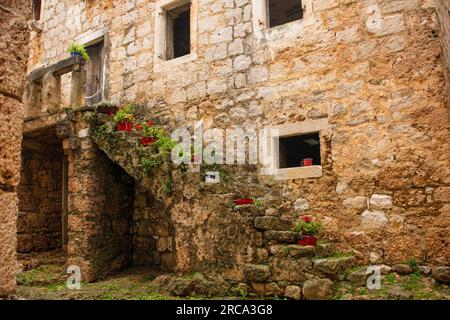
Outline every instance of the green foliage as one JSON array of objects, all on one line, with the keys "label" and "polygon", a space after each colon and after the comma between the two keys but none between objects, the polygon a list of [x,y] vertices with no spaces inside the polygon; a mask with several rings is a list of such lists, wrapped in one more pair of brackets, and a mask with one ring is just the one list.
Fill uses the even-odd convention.
[{"label": "green foliage", "polygon": [[135,117],[134,115],[132,106],[128,104],[126,104],[118,110],[116,114],[114,115],[113,120],[115,123],[119,123],[125,121],[135,122],[134,121]]},{"label": "green foliage", "polygon": [[305,222],[304,220],[300,220],[296,225],[293,230],[303,235],[309,235],[316,236],[320,234],[323,229],[323,225],[319,222],[312,221],[310,222]]},{"label": "green foliage", "polygon": [[410,258],[407,263],[408,263],[408,265],[413,273],[417,272],[419,270],[419,266],[417,261],[413,258]]},{"label": "green foliage", "polygon": [[113,131],[106,125],[102,125],[98,127],[95,132],[95,136],[100,140],[105,141],[110,144],[112,144],[118,141],[117,137],[115,136]]},{"label": "green foliage", "polygon": [[385,282],[387,282],[389,284],[395,284],[397,280],[396,279],[396,275],[392,273],[389,274],[384,277]]},{"label": "green foliage", "polygon": [[51,284],[46,286],[46,290],[50,292],[54,292],[65,289],[67,285],[59,283],[54,283],[56,284]]},{"label": "green foliage", "polygon": [[403,281],[402,286],[404,289],[414,291],[423,288],[424,286],[422,282],[422,277],[419,271],[410,275],[404,280]]},{"label": "green foliage", "polygon": [[77,53],[81,54],[84,59],[88,62],[90,61],[90,58],[84,46],[78,43],[74,42],[73,42],[69,45],[68,50],[68,52],[71,53]]},{"label": "green foliage", "polygon": [[99,299],[102,300],[115,300],[114,296],[111,293],[107,292],[108,293],[104,293],[102,296],[101,295]]},{"label": "green foliage", "polygon": [[172,179],[169,179],[164,183],[163,188],[164,193],[169,194],[173,191],[173,183]]},{"label": "green foliage", "polygon": [[168,300],[168,298],[167,297],[155,292],[153,293],[146,293],[140,294],[135,297],[136,300]]},{"label": "green foliage", "polygon": [[263,201],[260,199],[255,197],[253,198],[252,198],[256,207],[261,207],[263,205]]},{"label": "green foliage", "polygon": [[164,129],[158,126],[150,125],[144,122],[141,125],[142,129],[141,134],[145,137],[152,137],[156,139],[154,143],[149,146],[141,147],[141,165],[146,172],[147,172],[159,166],[163,163],[167,161],[170,153],[176,144],[176,142],[169,137]]},{"label": "green foliage", "polygon": [[162,164],[162,158],[160,154],[158,153],[152,153],[151,149],[142,149],[141,147],[140,154],[140,163],[143,170],[147,173],[154,169],[158,167]]},{"label": "green foliage", "polygon": [[248,294],[247,289],[243,288],[239,288],[238,291],[239,294],[241,298],[245,299],[246,298]]}]

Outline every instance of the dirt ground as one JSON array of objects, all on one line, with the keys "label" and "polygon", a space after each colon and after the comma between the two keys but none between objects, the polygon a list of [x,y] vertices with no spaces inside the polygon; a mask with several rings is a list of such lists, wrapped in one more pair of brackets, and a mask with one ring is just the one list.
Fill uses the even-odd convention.
[{"label": "dirt ground", "polygon": [[[59,251],[45,253],[25,255],[19,255],[19,272],[17,276],[17,286],[16,295],[18,299],[37,300],[168,300],[181,299],[172,295],[159,286],[155,278],[163,274],[159,271],[140,268],[129,268],[121,273],[93,283],[81,283],[81,290],[69,290],[66,285],[67,275],[64,255]],[[448,286],[436,283],[432,278],[416,273],[402,276],[393,273],[383,276],[381,290],[369,290],[365,287],[354,286],[350,282],[342,281],[337,283],[334,300],[384,300],[388,299],[397,300],[450,300],[450,290]],[[230,297],[214,297],[214,299],[244,299],[255,298],[250,294],[245,293],[240,296]],[[184,299],[200,300],[210,298],[197,295],[193,295]]]}]

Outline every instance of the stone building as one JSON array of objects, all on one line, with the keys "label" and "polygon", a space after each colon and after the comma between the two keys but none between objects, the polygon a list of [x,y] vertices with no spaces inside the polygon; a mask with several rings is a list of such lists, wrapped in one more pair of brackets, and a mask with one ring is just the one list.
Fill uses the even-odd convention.
[{"label": "stone building", "polygon": [[13,293],[15,288],[16,258],[16,227],[17,205],[17,187],[19,183],[20,155],[22,135],[23,109],[21,98],[23,91],[26,70],[29,35],[27,24],[31,11],[28,1],[21,0],[17,1],[11,0],[1,1],[0,8],[0,26],[3,32],[0,36],[0,122],[1,126],[0,143],[0,201],[2,205],[0,211],[0,297],[7,296]]},{"label": "stone building", "polygon": [[[229,283],[249,282],[258,293],[270,295],[284,289],[287,284],[300,284],[312,277],[334,277],[327,267],[329,260],[311,261],[308,254],[297,247],[292,224],[306,214],[325,224],[325,238],[352,255],[338,261],[343,269],[354,263],[395,264],[413,258],[425,264],[450,265],[450,158],[448,102],[448,2],[423,0],[400,1],[386,0],[183,0],[75,1],[37,0],[33,2],[27,82],[24,97],[25,110],[17,239],[18,252],[43,251],[63,247],[68,252],[68,264],[79,265],[84,278],[91,281],[135,263],[180,272],[198,271],[220,275]],[[127,102],[134,104],[138,119],[154,119],[170,131],[202,121],[203,127],[224,130],[235,127],[278,130],[279,146],[271,148],[275,156],[268,169],[255,164],[206,166],[188,172],[174,171],[171,175],[171,194],[162,193],[161,174],[143,174],[133,151],[137,139],[118,133],[119,142],[107,143],[96,138],[88,118],[98,115],[99,105],[122,105]],[[67,54],[67,47],[73,40],[86,46],[91,62]],[[231,207],[236,198],[258,198],[259,206]],[[217,184],[205,184],[205,171],[220,171],[223,180]],[[313,158],[312,167],[302,167],[300,163],[303,158]]]}]

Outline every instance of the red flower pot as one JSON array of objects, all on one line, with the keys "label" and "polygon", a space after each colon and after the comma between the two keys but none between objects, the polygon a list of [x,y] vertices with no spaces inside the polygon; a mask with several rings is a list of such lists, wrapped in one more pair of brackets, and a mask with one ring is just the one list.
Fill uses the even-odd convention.
[{"label": "red flower pot", "polygon": [[304,235],[306,236],[302,236],[302,237],[298,242],[299,245],[308,246],[316,246],[317,244],[318,238],[308,235]]},{"label": "red flower pot", "polygon": [[141,143],[143,146],[147,146],[152,144],[156,142],[157,140],[156,138],[152,137],[145,137],[141,138]]},{"label": "red flower pot", "polygon": [[131,122],[127,121],[122,121],[124,122],[119,122],[117,125],[117,131],[124,131],[131,132],[133,126]]},{"label": "red flower pot", "polygon": [[235,205],[245,205],[254,204],[254,200],[252,199],[236,199],[235,201]]}]

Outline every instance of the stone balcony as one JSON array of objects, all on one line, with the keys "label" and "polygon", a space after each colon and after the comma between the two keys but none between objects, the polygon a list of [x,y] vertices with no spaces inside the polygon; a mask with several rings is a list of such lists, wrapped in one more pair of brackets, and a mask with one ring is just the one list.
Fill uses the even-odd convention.
[{"label": "stone balcony", "polygon": [[71,73],[71,81],[69,102],[69,106],[79,106],[84,105],[84,89],[86,81],[86,77],[85,60],[78,56],[74,56],[60,61],[51,65],[41,67],[33,71],[28,75],[24,92],[23,101],[25,108],[25,118],[31,118],[44,113],[57,113],[61,108],[61,78],[64,74]]}]

